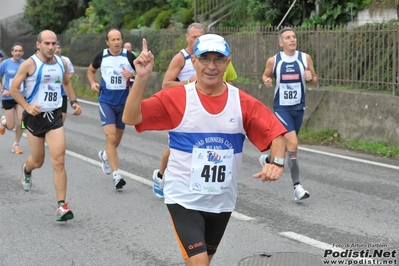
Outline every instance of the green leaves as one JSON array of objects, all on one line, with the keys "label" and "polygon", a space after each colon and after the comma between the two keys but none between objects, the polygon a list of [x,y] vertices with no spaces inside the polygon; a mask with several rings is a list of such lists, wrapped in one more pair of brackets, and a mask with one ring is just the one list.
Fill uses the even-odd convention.
[{"label": "green leaves", "polygon": [[27,0],[26,4],[25,9],[24,19],[34,27],[34,33],[38,33],[44,29],[48,29],[53,31],[56,33],[62,33],[66,28],[69,22],[74,19],[79,17],[79,0],[65,0],[51,1],[31,0]]}]

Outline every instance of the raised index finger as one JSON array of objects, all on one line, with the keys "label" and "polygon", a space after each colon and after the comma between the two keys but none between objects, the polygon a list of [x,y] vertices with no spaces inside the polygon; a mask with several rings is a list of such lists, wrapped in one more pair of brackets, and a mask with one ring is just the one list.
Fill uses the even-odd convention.
[{"label": "raised index finger", "polygon": [[143,38],[142,43],[143,50],[142,48],[142,50],[146,52],[148,52],[148,50],[147,43],[145,38]]}]

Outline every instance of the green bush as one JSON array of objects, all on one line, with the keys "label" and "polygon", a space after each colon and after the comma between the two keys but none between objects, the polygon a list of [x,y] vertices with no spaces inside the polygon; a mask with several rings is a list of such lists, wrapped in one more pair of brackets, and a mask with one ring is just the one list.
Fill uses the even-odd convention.
[{"label": "green bush", "polygon": [[161,11],[155,19],[153,27],[156,29],[160,29],[169,28],[169,27],[171,23],[171,19],[172,15],[176,12],[174,11],[176,10],[170,9],[162,11]]},{"label": "green bush", "polygon": [[138,23],[137,16],[138,18],[137,14],[133,13],[129,13],[124,16],[122,22],[123,20],[123,28],[129,30],[129,29],[133,29],[138,28]]},{"label": "green bush", "polygon": [[181,9],[179,13],[179,20],[184,26],[184,28],[187,28],[190,24],[194,22],[194,11],[191,7],[191,9]]},{"label": "green bush", "polygon": [[151,27],[152,23],[154,22],[158,15],[162,10],[163,9],[157,8],[153,8],[146,12],[145,12],[143,16],[142,17],[142,24],[141,26]]}]

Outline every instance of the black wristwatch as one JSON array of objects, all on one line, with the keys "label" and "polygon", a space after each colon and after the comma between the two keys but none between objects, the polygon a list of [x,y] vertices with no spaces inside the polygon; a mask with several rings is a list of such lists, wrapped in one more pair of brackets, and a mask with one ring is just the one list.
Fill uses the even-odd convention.
[{"label": "black wristwatch", "polygon": [[78,101],[76,100],[71,100],[70,102],[71,108],[75,102],[76,103],[78,104]]}]

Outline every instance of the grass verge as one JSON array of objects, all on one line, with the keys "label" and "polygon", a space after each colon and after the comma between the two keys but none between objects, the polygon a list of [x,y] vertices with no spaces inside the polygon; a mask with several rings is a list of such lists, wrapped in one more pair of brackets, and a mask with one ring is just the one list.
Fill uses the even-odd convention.
[{"label": "grass verge", "polygon": [[88,86],[89,85],[83,84],[83,83],[79,81],[79,77],[75,76],[74,76],[71,81],[76,95],[79,98],[84,98],[82,99],[97,101],[98,97],[98,93],[92,92]]},{"label": "grass verge", "polygon": [[399,159],[399,147],[392,145],[388,145],[387,143],[380,141],[362,141],[356,138],[355,139],[347,140],[343,139],[337,131],[332,130],[328,129],[318,130],[319,131],[305,128],[301,128],[298,137],[300,144],[315,145],[322,145],[341,148],[345,148],[356,151],[359,151],[384,157],[394,159]]}]

